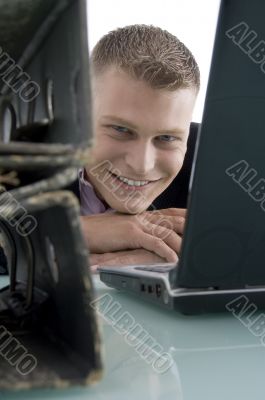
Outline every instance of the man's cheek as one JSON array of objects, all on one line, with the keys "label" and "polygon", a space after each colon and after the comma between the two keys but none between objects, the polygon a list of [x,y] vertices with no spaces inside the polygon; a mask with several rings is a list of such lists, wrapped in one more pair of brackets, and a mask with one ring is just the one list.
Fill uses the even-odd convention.
[{"label": "man's cheek", "polygon": [[179,149],[178,150],[176,156],[176,170],[180,170],[184,162],[186,151],[186,149],[185,148],[181,148]]},{"label": "man's cheek", "polygon": [[179,150],[175,153],[175,154],[173,158],[169,160],[167,167],[168,172],[168,176],[172,177],[173,179],[178,174],[181,169],[183,165],[185,154],[183,151]]}]

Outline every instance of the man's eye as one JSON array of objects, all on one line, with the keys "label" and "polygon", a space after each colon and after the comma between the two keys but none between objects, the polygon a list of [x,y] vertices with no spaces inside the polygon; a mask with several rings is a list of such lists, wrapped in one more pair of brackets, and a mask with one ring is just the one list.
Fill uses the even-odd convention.
[{"label": "man's eye", "polygon": [[112,128],[118,132],[123,133],[128,133],[130,132],[127,128],[120,126],[113,125]]},{"label": "man's eye", "polygon": [[158,137],[159,142],[160,141],[167,142],[172,142],[178,139],[174,136],[168,135],[162,135]]}]

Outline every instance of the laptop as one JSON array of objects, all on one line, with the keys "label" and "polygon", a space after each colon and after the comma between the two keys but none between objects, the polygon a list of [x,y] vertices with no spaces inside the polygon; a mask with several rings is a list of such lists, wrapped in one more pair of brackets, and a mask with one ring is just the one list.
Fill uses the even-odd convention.
[{"label": "laptop", "polygon": [[264,161],[265,139],[265,27],[263,18],[265,11],[265,2],[258,0],[221,0],[210,73],[202,122],[197,142],[189,189],[188,209],[179,263],[172,264],[139,265],[100,267],[100,278],[105,284],[167,308],[189,314],[223,311],[240,306],[243,300],[253,303],[261,309],[265,304],[265,165]]}]

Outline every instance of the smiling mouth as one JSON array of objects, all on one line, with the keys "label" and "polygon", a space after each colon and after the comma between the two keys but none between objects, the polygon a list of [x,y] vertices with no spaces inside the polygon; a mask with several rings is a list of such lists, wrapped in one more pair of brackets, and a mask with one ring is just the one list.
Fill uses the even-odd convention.
[{"label": "smiling mouth", "polygon": [[129,179],[125,177],[121,176],[119,176],[110,171],[107,171],[120,182],[130,188],[138,189],[146,187],[150,184],[155,182],[158,180],[153,181],[143,180],[135,180]]}]

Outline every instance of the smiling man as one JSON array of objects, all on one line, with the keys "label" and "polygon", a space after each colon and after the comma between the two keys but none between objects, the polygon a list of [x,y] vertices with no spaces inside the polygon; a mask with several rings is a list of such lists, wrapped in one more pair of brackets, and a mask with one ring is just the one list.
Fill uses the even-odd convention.
[{"label": "smiling man", "polygon": [[[170,185],[181,169],[187,148],[187,143],[192,114],[199,87],[199,69],[193,56],[183,43],[170,33],[157,27],[142,25],[131,25],[111,32],[103,37],[94,48],[91,59],[92,75],[93,123],[95,142],[91,155],[91,162],[80,175],[80,185],[82,224],[85,236],[96,263],[130,262],[175,261],[180,248],[186,210],[178,209],[159,210],[160,219],[157,211],[146,211],[157,197]],[[162,229],[154,229],[158,224]]]}]

